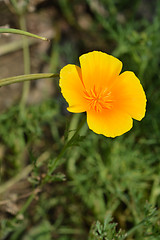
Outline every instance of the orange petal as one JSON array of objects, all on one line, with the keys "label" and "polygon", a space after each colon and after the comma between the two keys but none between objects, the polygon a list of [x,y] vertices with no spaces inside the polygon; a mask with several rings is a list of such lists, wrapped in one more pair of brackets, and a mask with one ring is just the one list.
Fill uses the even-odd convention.
[{"label": "orange petal", "polygon": [[69,111],[73,113],[79,113],[87,111],[86,110],[86,104],[82,105],[78,104],[80,105],[77,104],[75,105],[70,106],[66,109]]},{"label": "orange petal", "polygon": [[132,128],[133,124],[133,120],[132,119],[127,113],[114,109],[110,110],[104,110],[100,112],[92,111],[88,111],[87,114],[87,121],[89,128],[95,132],[96,133],[105,135],[107,137],[113,137],[119,136],[128,131]]},{"label": "orange petal", "polygon": [[131,117],[137,120],[141,120],[145,115],[146,107],[146,97],[143,89],[138,78],[137,78],[133,72],[127,71],[118,76],[117,80],[111,91],[116,101],[114,107],[129,114]]},{"label": "orange petal", "polygon": [[86,90],[89,90],[95,87],[98,90],[105,88],[110,88],[112,85],[115,79],[119,74],[122,68],[122,62],[116,58],[112,56],[102,52],[98,51],[94,51],[83,55],[79,58],[82,71],[82,76],[83,82],[86,88]]},{"label": "orange petal", "polygon": [[84,88],[81,78],[81,70],[78,66],[69,64],[62,68],[60,72],[60,82],[59,84],[61,88],[61,91],[64,97],[68,103],[69,104],[68,111],[75,112],[82,112],[86,111],[86,100],[83,98]]}]

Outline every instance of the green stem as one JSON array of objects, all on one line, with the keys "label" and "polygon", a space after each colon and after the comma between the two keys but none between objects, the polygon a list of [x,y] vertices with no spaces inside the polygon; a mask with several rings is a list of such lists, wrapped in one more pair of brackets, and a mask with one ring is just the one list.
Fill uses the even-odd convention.
[{"label": "green stem", "polygon": [[18,216],[23,215],[24,215],[30,205],[34,199],[39,190],[37,189],[34,191],[33,192],[26,201],[21,209],[13,219],[11,220],[11,224],[14,225],[16,224],[18,217]]},{"label": "green stem", "polygon": [[121,240],[125,240],[126,238],[132,234],[138,229],[146,223],[148,219],[152,218],[154,215],[154,213],[153,213],[150,215],[146,218],[145,218],[135,226],[128,231],[125,235],[125,236],[121,238]]},{"label": "green stem", "polygon": [[19,14],[19,10],[17,5],[17,1],[15,0],[10,0],[17,14]]},{"label": "green stem", "polygon": [[55,168],[57,165],[59,161],[62,157],[66,151],[67,148],[71,146],[78,134],[80,130],[83,126],[86,121],[86,117],[84,117],[80,123],[77,129],[76,130],[76,131],[69,141],[64,145],[60,153],[54,161],[48,172],[47,177],[47,181],[48,179],[51,175],[55,169]]},{"label": "green stem", "polygon": [[23,75],[12,77],[1,79],[0,80],[0,87],[2,86],[9,85],[15,83],[34,80],[45,78],[55,78],[59,77],[59,74],[45,73],[40,73],[38,74],[33,74]]},{"label": "green stem", "polygon": [[25,31],[19,29],[7,28],[0,28],[0,33],[10,33],[15,34],[22,35],[35,38],[46,41],[48,41],[50,40],[44,37],[39,36]]},{"label": "green stem", "polygon": [[22,208],[18,213],[17,216],[22,214],[23,215],[30,205],[34,198],[36,194],[35,192],[37,191],[34,191],[29,197],[25,203]]},{"label": "green stem", "polygon": [[[24,35],[23,37],[23,51],[24,67],[24,74],[30,74],[30,56],[28,40]],[[23,86],[23,88],[21,100],[20,105],[22,111],[27,101],[28,96],[30,87],[30,82],[25,82]],[[22,30],[26,30],[26,24],[25,15],[20,15],[20,27]]]}]

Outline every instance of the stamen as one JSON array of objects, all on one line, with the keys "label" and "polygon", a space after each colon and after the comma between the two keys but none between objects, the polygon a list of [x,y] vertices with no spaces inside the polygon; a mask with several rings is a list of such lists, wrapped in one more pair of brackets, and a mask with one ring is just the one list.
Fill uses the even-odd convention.
[{"label": "stamen", "polygon": [[89,110],[92,109],[93,109],[97,112],[103,111],[101,110],[103,109],[111,109],[113,105],[114,100],[113,100],[111,92],[106,89],[103,91],[97,91],[95,87],[95,86],[89,91],[85,91],[84,93],[84,97],[88,102],[88,106]]}]

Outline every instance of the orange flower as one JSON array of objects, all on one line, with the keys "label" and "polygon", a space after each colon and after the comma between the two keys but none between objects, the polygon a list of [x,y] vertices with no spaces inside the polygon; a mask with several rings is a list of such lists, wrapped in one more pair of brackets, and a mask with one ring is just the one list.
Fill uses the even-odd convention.
[{"label": "orange flower", "polygon": [[133,125],[133,118],[140,121],[145,116],[146,100],[146,96],[138,78],[137,78],[133,72],[127,71],[120,74],[122,67],[122,62],[116,58],[103,52],[95,51],[85,54],[80,57],[80,62],[81,68],[75,65],[66,65],[60,72],[60,83],[61,91],[64,97],[69,104],[68,111],[76,113],[87,112],[87,122],[90,129],[99,134],[102,134],[108,137],[115,137],[123,134],[131,129]]}]

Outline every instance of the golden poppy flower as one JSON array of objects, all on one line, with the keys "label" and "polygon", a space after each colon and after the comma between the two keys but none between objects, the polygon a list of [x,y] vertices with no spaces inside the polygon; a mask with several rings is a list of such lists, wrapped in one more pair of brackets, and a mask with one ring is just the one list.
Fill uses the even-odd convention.
[{"label": "golden poppy flower", "polygon": [[81,68],[75,65],[65,65],[60,72],[60,83],[61,91],[64,97],[69,104],[68,111],[75,113],[86,112],[87,114],[87,122],[90,129],[99,134],[102,134],[108,137],[115,137],[123,134],[131,129],[133,125],[133,118],[140,121],[145,116],[146,102],[146,97],[144,91],[140,82],[133,72],[129,71],[126,71],[120,74],[122,67],[122,62],[115,57],[99,51],[95,51],[79,56]]}]

